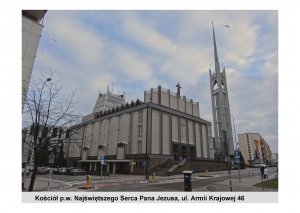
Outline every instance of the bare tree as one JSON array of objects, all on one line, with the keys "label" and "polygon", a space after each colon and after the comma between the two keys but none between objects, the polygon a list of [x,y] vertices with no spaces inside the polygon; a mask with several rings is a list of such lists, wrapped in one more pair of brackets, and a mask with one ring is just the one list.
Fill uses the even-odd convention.
[{"label": "bare tree", "polygon": [[44,151],[56,146],[59,144],[61,145],[66,141],[62,140],[54,142],[50,140],[57,136],[52,133],[54,128],[61,129],[78,123],[81,116],[76,113],[73,100],[74,96],[74,92],[67,98],[62,97],[62,89],[57,87],[57,85],[52,78],[47,78],[36,82],[32,82],[28,90],[27,94],[22,94],[25,101],[23,113],[23,125],[31,126],[30,137],[29,138],[23,137],[23,147],[27,146],[32,153],[34,166],[28,191],[32,191],[34,186],[38,167],[43,156]]}]

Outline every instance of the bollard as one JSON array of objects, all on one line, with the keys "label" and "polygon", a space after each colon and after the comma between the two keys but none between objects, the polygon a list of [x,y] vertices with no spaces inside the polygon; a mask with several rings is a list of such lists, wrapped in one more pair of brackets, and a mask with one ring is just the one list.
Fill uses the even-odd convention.
[{"label": "bollard", "polygon": [[91,179],[90,175],[88,175],[86,181],[86,188],[91,188],[91,180],[89,179]]},{"label": "bollard", "polygon": [[95,188],[91,186],[91,176],[89,175],[87,175],[86,181],[86,185],[82,187],[77,187],[80,189],[91,189]]},{"label": "bollard", "polygon": [[193,171],[184,171],[182,172],[184,176],[184,191],[192,191],[191,176]]},{"label": "bollard", "polygon": [[152,175],[151,182],[157,182],[157,180],[156,173],[153,173]]}]

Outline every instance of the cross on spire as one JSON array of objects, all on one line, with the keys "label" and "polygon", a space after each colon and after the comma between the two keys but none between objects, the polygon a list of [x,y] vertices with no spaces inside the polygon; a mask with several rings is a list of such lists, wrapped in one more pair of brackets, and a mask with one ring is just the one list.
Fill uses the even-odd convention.
[{"label": "cross on spire", "polygon": [[177,89],[177,95],[180,96],[180,89],[182,88],[179,83],[176,85]]}]

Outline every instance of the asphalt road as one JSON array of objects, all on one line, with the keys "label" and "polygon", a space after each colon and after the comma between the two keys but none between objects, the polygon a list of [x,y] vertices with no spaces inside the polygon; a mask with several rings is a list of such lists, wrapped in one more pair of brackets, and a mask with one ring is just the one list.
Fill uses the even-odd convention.
[{"label": "asphalt road", "polygon": [[[98,185],[101,187],[97,187],[97,184],[95,184],[95,188],[96,187],[93,191],[100,191],[123,192],[127,191],[138,192],[142,192],[140,191],[147,192],[165,191],[172,192],[170,191],[178,192],[182,192],[184,188],[184,182],[183,177],[180,182],[160,183],[153,183],[143,184],[141,183],[133,184],[129,182],[127,184],[126,182],[113,185],[108,184],[107,186],[103,185]],[[206,186],[225,180],[229,179],[226,175],[221,177],[216,177],[198,180],[193,180],[192,183],[192,188],[198,188]],[[232,178],[238,179],[238,175],[233,175]],[[242,176],[246,177],[246,174]]]},{"label": "asphalt road", "polygon": [[[97,176],[92,176],[92,186],[95,188],[89,191],[108,192],[155,192],[159,191],[178,192],[182,192],[184,188],[184,182],[183,175],[170,176],[164,177],[158,177],[158,183],[152,183],[145,180],[145,176],[123,175],[112,175],[103,177]],[[51,175],[51,191],[85,191],[77,187],[85,186],[86,182],[86,176],[78,176],[56,175]],[[228,176],[228,172],[224,171],[220,172],[211,173],[212,177],[198,177],[199,174],[193,174],[192,185],[193,191],[205,191],[206,187],[213,184],[224,181],[229,179]],[[35,189],[37,191],[43,191],[47,190],[48,175],[38,175],[36,180]],[[241,170],[241,179],[249,179],[254,175],[259,175],[259,169],[253,169],[251,170]],[[235,182],[239,178],[237,170],[232,172],[231,178],[236,179]],[[29,182],[30,178],[26,178],[27,182]]]}]

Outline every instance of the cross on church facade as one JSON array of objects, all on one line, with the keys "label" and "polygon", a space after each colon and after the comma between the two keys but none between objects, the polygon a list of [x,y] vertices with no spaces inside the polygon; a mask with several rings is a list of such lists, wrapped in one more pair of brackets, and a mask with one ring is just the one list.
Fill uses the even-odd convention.
[{"label": "cross on church facade", "polygon": [[177,95],[180,96],[180,89],[182,88],[179,83],[176,85],[177,89]]}]

